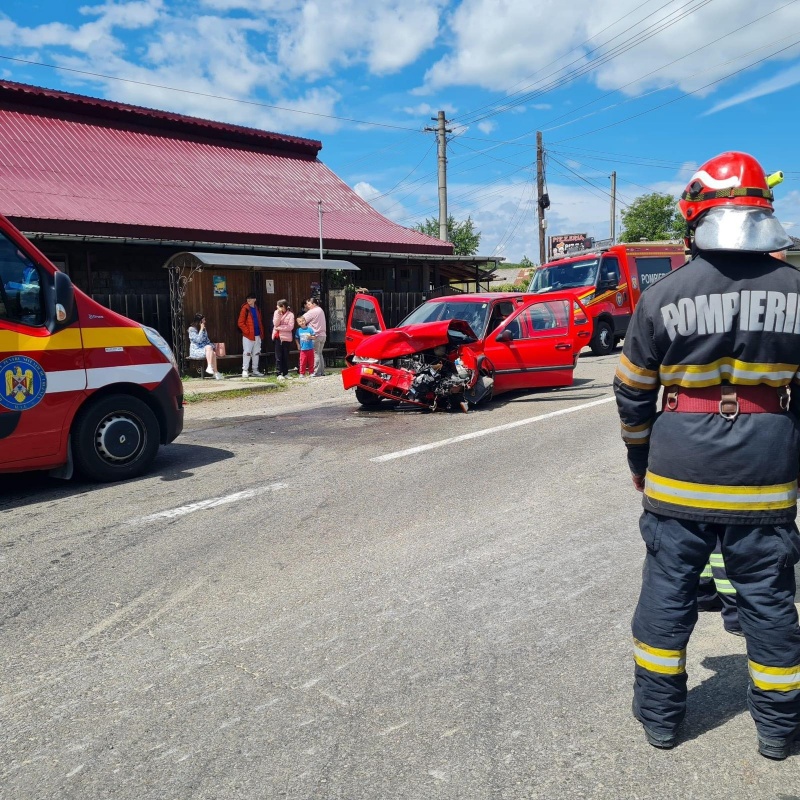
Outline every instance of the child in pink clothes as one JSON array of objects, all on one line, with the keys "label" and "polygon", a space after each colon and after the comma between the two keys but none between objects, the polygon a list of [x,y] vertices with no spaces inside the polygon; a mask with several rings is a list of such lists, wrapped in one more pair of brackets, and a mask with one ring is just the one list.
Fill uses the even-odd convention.
[{"label": "child in pink clothes", "polygon": [[301,377],[305,375],[309,376],[313,373],[314,359],[314,342],[315,336],[311,327],[307,326],[305,317],[301,316],[297,320],[298,328],[296,332],[299,354],[299,374]]}]

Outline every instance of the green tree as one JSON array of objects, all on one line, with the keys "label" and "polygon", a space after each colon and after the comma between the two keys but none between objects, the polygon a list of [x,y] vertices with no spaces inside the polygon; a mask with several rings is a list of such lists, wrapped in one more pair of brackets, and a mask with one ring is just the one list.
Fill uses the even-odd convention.
[{"label": "green tree", "polygon": [[520,267],[526,269],[530,269],[534,267],[533,262],[526,256],[528,255],[523,255],[520,263]]},{"label": "green tree", "polygon": [[[476,255],[480,244],[481,232],[475,230],[471,216],[462,222],[457,222],[451,214],[447,221],[448,239],[454,246],[454,254],[459,255]],[[435,238],[439,238],[439,220],[432,218],[427,218],[424,222],[415,224],[414,229]]]},{"label": "green tree", "polygon": [[654,192],[636,198],[627,209],[621,210],[622,230],[618,240],[622,242],[634,242],[642,240],[653,241],[684,238],[684,223],[677,206],[677,201],[671,195]]}]

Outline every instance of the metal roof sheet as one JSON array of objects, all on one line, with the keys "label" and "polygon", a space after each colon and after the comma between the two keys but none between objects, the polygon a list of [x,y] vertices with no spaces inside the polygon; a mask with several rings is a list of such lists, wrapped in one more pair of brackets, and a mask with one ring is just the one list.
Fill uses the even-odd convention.
[{"label": "metal roof sheet", "polygon": [[29,228],[61,232],[145,235],[179,239],[224,241],[309,247],[319,244],[318,200],[323,200],[323,242],[325,248],[451,255],[452,245],[403,227],[383,217],[316,158],[302,152],[228,141],[217,129],[214,137],[192,138],[159,127],[159,121],[146,117],[151,127],[126,126],[85,115],[88,103],[75,101],[72,114],[44,115],[38,107],[9,107],[8,98],[0,92],[0,212]]},{"label": "metal roof sheet", "polygon": [[[360,271],[359,267],[346,260],[332,259],[291,258],[204,252],[191,252],[189,253],[204,265],[263,269],[320,270],[337,270]],[[172,261],[182,254],[178,254],[169,260]]]}]

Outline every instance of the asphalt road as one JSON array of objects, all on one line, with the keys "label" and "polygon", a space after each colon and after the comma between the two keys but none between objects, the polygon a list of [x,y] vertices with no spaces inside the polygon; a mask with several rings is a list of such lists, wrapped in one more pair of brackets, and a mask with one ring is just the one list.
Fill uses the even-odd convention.
[{"label": "asphalt road", "polygon": [[629,621],[637,598],[643,548],[638,532],[639,497],[630,485],[610,387],[616,357],[580,359],[575,386],[562,390],[512,394],[468,414],[362,410],[328,378],[310,396],[286,394],[279,402],[261,397],[189,407],[185,435],[161,453],[152,475],[123,485],[63,483],[39,476],[2,476],[0,490],[0,797],[16,800],[316,798],[351,800],[469,800],[483,798],[800,798],[800,746],[785,763],[760,758],[746,704],[747,669],[743,641],[725,633],[718,615],[702,614],[689,648],[689,712],[680,746],[668,753],[650,748],[630,713],[632,664]]}]

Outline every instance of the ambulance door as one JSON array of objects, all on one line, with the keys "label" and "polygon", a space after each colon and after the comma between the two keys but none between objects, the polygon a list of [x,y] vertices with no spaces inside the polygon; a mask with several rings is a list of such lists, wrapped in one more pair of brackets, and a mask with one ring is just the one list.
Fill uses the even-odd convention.
[{"label": "ambulance door", "polygon": [[486,338],[484,352],[494,366],[496,391],[529,388],[571,385],[577,355],[585,341],[577,342],[579,332],[574,323],[574,298],[566,295],[547,295],[530,302],[519,309]]},{"label": "ambulance door", "polygon": [[80,330],[77,324],[59,330],[53,322],[56,310],[53,274],[27,256],[19,242],[14,242],[0,228],[0,463],[24,462],[19,466],[47,466],[46,461],[59,453],[65,453],[69,422],[87,386]]},{"label": "ambulance door", "polygon": [[360,293],[356,295],[349,314],[345,338],[346,348],[346,355],[352,355],[358,346],[368,333],[364,333],[364,327],[375,332],[386,330],[386,328],[377,297]]}]

